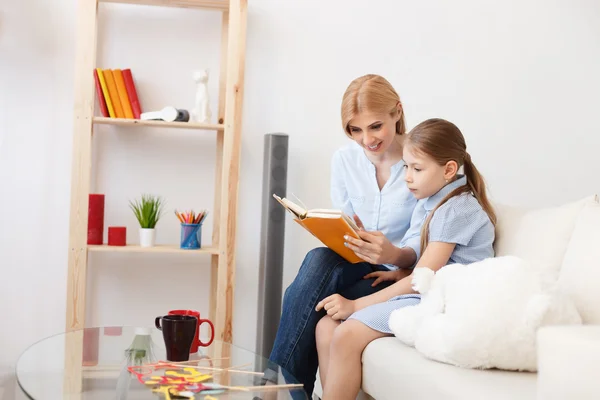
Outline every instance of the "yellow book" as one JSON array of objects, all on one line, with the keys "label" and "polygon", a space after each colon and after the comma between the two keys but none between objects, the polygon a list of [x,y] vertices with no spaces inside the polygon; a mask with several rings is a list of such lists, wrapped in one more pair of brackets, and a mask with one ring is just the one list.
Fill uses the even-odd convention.
[{"label": "yellow book", "polygon": [[113,74],[111,70],[103,70],[103,73],[113,106],[116,118],[125,118],[125,115],[121,103],[115,81]]},{"label": "yellow book", "polygon": [[357,239],[361,239],[357,232],[359,229],[353,219],[339,210],[325,209],[316,209],[308,210],[285,198],[273,194],[273,196],[280,204],[294,216],[294,220],[308,231],[326,246],[351,263],[365,262],[351,250],[344,245],[345,241],[343,236],[348,235]]},{"label": "yellow book", "polygon": [[122,70],[118,69],[113,70],[113,75],[120,100],[124,113],[125,118],[134,119],[134,117],[130,101],[127,92],[123,77]]},{"label": "yellow book", "polygon": [[100,68],[96,68],[97,74],[99,79],[103,94],[107,107],[109,114],[110,118],[115,118],[115,114],[114,110],[108,89],[105,81],[103,72]]}]

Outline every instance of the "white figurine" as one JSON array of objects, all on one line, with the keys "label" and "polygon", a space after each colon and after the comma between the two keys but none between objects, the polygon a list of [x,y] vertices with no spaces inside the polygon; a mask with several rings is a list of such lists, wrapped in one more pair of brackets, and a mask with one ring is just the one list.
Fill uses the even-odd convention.
[{"label": "white figurine", "polygon": [[195,83],[197,84],[197,88],[195,102],[195,106],[192,112],[193,120],[200,123],[210,123],[211,113],[209,103],[208,85],[207,87],[209,73],[208,69],[200,70],[194,72],[193,78]]}]

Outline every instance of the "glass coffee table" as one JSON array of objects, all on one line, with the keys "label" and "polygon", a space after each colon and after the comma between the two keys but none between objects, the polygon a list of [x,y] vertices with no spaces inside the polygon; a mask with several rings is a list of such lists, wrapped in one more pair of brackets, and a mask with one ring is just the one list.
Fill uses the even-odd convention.
[{"label": "glass coffee table", "polygon": [[283,369],[251,351],[216,340],[208,347],[203,347],[186,362],[170,362],[166,360],[162,332],[154,328],[147,328],[150,334],[150,344],[140,351],[139,329],[132,327],[102,327],[84,329],[56,335],[43,339],[27,348],[18,359],[16,369],[17,381],[23,392],[31,399],[89,400],[102,399],[134,400],[139,399],[193,399],[197,400],[230,399],[269,400],[279,399],[308,400],[308,395],[297,381]]}]

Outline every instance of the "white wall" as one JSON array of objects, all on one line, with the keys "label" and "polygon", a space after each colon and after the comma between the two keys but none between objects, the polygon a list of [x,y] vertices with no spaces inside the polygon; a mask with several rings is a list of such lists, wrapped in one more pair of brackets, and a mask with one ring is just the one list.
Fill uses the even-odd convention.
[{"label": "white wall", "polygon": [[[319,1],[250,0],[248,30],[239,217],[238,261],[235,306],[234,342],[251,350],[255,344],[256,291],[260,217],[263,135],[271,131],[290,134],[288,190],[313,207],[328,206],[329,160],[333,151],[347,141],[340,127],[339,104],[344,89],[353,78],[371,72],[385,75],[401,93],[409,127],[434,115],[455,121],[466,135],[472,158],[487,178],[494,200],[529,206],[558,204],[600,191],[597,157],[600,139],[596,115],[600,107],[600,4],[592,0],[428,1],[339,0]],[[74,57],[75,1],[23,0],[3,3],[0,9],[0,298],[0,367],[11,367],[27,344],[64,329],[67,261]],[[192,69],[211,67],[212,92],[216,101],[219,19],[215,13],[137,7],[101,5],[98,65],[103,68],[132,68],[145,110],[169,104],[189,108],[193,103]],[[127,208],[127,200],[146,190],[164,194],[171,208],[212,207],[214,134],[105,127],[97,130],[93,190],[107,194],[106,225],[127,224],[130,241],[136,241],[135,222]],[[93,256],[90,271],[89,323],[95,325],[124,324],[151,324],[152,318],[176,306],[194,307],[207,314],[208,258],[110,254]],[[318,243],[290,221],[287,226],[284,285],[292,280],[306,251]],[[178,233],[174,216],[168,215],[159,225],[159,242],[176,242]],[[211,232],[210,217],[204,232]]]}]

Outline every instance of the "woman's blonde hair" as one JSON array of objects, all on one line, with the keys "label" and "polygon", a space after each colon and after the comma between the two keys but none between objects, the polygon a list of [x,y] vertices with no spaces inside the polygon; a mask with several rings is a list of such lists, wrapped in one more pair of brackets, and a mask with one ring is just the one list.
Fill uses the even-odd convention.
[{"label": "woman's blonde hair", "polygon": [[484,179],[473,163],[467,150],[464,137],[460,130],[451,122],[441,119],[429,119],[414,127],[405,138],[404,145],[410,147],[411,151],[425,155],[433,159],[438,165],[443,166],[450,161],[455,161],[459,166],[464,166],[464,170],[467,180],[467,184],[457,188],[444,197],[428,216],[421,229],[421,255],[425,250],[428,244],[429,226],[432,217],[437,209],[451,198],[464,193],[472,193],[476,198],[495,226],[497,217],[487,196]]},{"label": "woman's blonde hair", "polygon": [[384,78],[378,75],[369,74],[353,80],[344,93],[341,108],[342,124],[347,136],[352,137],[349,128],[349,122],[358,114],[365,111],[374,113],[387,114],[393,116],[397,116],[399,111],[399,119],[396,124],[396,135],[404,135],[406,131],[403,108],[399,96],[391,84]]}]

